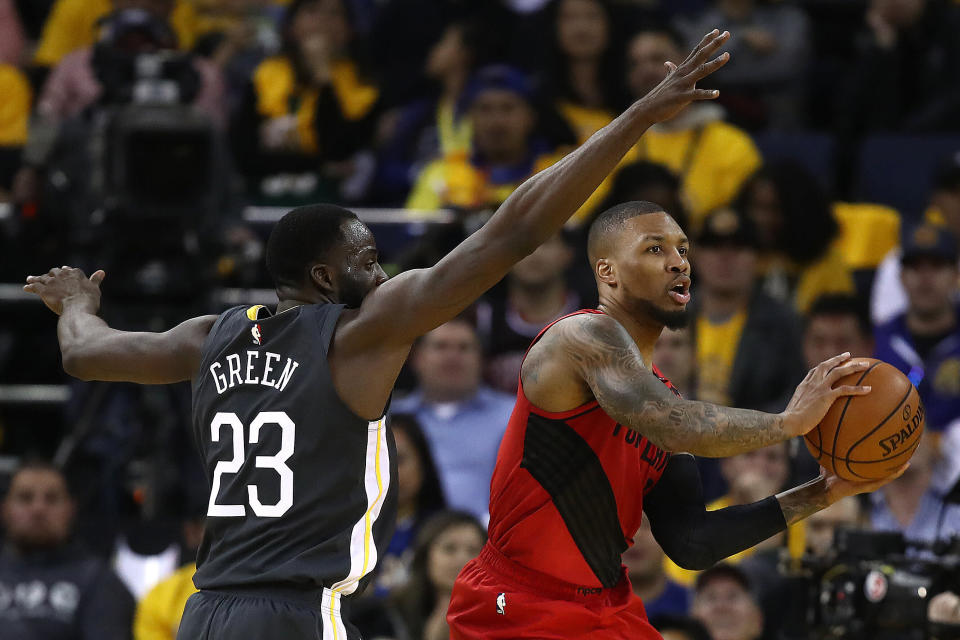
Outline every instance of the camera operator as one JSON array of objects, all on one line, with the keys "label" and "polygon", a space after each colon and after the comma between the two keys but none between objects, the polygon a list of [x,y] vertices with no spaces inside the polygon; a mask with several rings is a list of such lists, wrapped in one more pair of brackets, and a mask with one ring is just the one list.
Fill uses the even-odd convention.
[{"label": "camera operator", "polygon": [[[20,204],[36,202],[40,194],[42,173],[63,124],[68,119],[79,117],[114,98],[104,92],[116,88],[114,78],[104,78],[102,61],[124,56],[132,57],[139,53],[177,50],[177,38],[169,22],[175,0],[117,0],[114,4],[116,10],[101,20],[98,41],[94,46],[81,48],[65,56],[54,68],[44,84],[39,97],[24,154],[24,165],[14,180],[14,201]],[[220,73],[214,64],[200,58],[190,57],[190,65],[196,73],[198,86],[192,104],[211,119],[221,129],[225,123],[224,89]]]}]

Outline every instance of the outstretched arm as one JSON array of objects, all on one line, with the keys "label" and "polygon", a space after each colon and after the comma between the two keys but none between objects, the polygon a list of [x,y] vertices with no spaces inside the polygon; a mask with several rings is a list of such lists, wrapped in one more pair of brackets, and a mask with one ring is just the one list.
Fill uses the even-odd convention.
[{"label": "outstretched arm", "polygon": [[712,99],[718,96],[716,91],[697,89],[695,84],[725,64],[729,55],[713,56],[730,35],[715,30],[706,36],[678,68],[670,64],[671,71],[659,85],[574,151],[549,168],[533,176],[516,189],[486,224],[447,255],[433,268],[406,272],[380,286],[366,298],[356,319],[357,335],[378,343],[409,344],[414,339],[455,316],[505,275],[511,267],[556,232],[581,205],[612,170],[648,127],[671,117],[692,101]]},{"label": "outstretched arm", "polygon": [[[834,389],[833,384],[845,375],[866,369],[868,365],[860,361],[847,362],[849,354],[834,357],[811,370],[798,388],[786,410],[779,415],[677,398],[647,367],[633,339],[615,319],[605,314],[582,314],[565,319],[554,325],[529,354],[523,370],[542,368],[548,375],[559,369],[565,375],[574,377],[584,388],[583,395],[595,398],[606,413],[619,422],[640,432],[655,444],[668,451],[686,451],[706,457],[725,457],[760,448],[804,434],[818,424],[836,398],[845,395],[864,395],[870,387],[842,386]],[[528,381],[525,374],[524,387],[529,398],[537,405],[538,385],[557,389],[556,380]],[[538,357],[550,358],[551,362],[538,366]]]},{"label": "outstretched arm", "polygon": [[733,506],[713,511],[706,511],[698,470],[693,455],[679,454],[672,456],[660,480],[644,499],[644,510],[649,517],[653,534],[669,558],[684,569],[703,570],[726,558],[753,546],[846,496],[873,491],[902,474],[907,464],[886,479],[861,483],[848,482],[831,475],[824,475],[787,491],[750,504]]},{"label": "outstretched arm", "polygon": [[106,274],[98,270],[88,279],[80,269],[62,267],[42,276],[29,276],[24,290],[39,295],[46,305],[59,315],[58,334],[64,369],[70,375],[85,380],[120,381],[148,384],[163,384],[190,380],[198,370],[203,342],[217,317],[211,315],[190,319],[163,333],[129,332],[110,328],[104,320],[96,315],[100,306],[100,285]]}]

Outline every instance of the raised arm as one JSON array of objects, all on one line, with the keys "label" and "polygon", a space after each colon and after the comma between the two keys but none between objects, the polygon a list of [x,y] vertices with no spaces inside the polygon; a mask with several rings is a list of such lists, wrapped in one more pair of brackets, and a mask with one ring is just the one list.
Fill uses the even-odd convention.
[{"label": "raised arm", "polygon": [[600,184],[650,125],[670,118],[692,101],[714,99],[717,91],[697,89],[695,83],[721,67],[729,59],[727,54],[711,59],[730,35],[713,30],[701,42],[678,67],[668,63],[671,71],[659,85],[574,151],[552,166],[530,178],[514,191],[484,227],[465,240],[432,268],[407,272],[380,286],[366,298],[357,320],[363,334],[379,341],[407,343],[455,316],[505,275],[511,267],[556,232]]},{"label": "raised arm", "polygon": [[70,375],[85,380],[120,381],[148,384],[164,384],[190,380],[199,367],[202,344],[217,316],[203,316],[190,319],[163,333],[130,332],[113,329],[97,314],[100,304],[100,285],[106,274],[98,270],[88,279],[80,269],[62,267],[42,276],[29,276],[24,290],[39,295],[46,305],[60,316],[57,329],[64,369]]},{"label": "raised arm", "polygon": [[684,454],[672,456],[660,480],[644,499],[644,510],[649,517],[653,534],[669,558],[684,569],[703,570],[726,558],[751,547],[847,496],[873,491],[901,475],[909,465],[904,465],[889,477],[881,480],[859,483],[849,482],[832,475],[824,475],[792,489],[750,504],[733,506],[713,511],[706,511],[699,475],[694,457]]},{"label": "raised arm", "polygon": [[834,357],[811,370],[796,391],[787,409],[779,415],[677,398],[645,365],[642,355],[630,335],[615,319],[605,314],[581,314],[560,321],[531,349],[523,368],[523,385],[528,398],[538,406],[554,411],[548,404],[553,393],[568,398],[579,391],[568,387],[578,385],[581,400],[596,399],[607,414],[622,424],[636,430],[666,451],[685,451],[708,457],[725,457],[767,446],[806,433],[819,423],[835,399],[843,395],[861,395],[869,391],[868,387],[843,386],[833,389],[833,384],[843,376],[867,368],[863,362],[847,362],[849,354]]}]

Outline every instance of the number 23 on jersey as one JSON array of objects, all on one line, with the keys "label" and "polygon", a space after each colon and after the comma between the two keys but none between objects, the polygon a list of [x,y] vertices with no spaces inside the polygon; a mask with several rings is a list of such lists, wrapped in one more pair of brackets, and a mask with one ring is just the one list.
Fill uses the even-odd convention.
[{"label": "number 23 on jersey", "polygon": [[[276,454],[267,456],[257,455],[254,460],[255,467],[274,470],[280,476],[280,494],[277,504],[265,505],[259,501],[258,488],[255,484],[247,484],[248,502],[255,515],[262,517],[281,517],[293,504],[293,472],[285,463],[294,453],[295,433],[295,424],[285,412],[270,411],[258,413],[249,426],[249,444],[259,443],[261,429],[265,426],[278,426],[281,430],[281,446]],[[218,412],[211,423],[211,438],[213,442],[220,442],[222,427],[229,426],[232,434],[232,459],[218,461],[215,467],[207,515],[213,517],[246,517],[246,504],[219,504],[217,501],[223,474],[237,474],[244,465],[244,425],[236,413]]]}]

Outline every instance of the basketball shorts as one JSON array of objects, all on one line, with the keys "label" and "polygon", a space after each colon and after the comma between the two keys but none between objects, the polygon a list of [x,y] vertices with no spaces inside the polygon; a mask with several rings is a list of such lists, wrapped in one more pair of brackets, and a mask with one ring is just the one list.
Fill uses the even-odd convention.
[{"label": "basketball shorts", "polygon": [[305,590],[291,588],[262,586],[198,591],[187,600],[177,638],[179,640],[251,640],[255,639],[310,640],[360,640],[359,631],[342,618],[338,599],[331,598],[329,589]]},{"label": "basketball shorts", "polygon": [[624,568],[618,585],[608,589],[581,586],[565,582],[516,564],[487,543],[478,557],[467,564],[459,575],[454,586],[447,617],[452,640],[562,639],[619,640],[662,640],[661,636],[649,623],[641,600],[634,595]]}]

